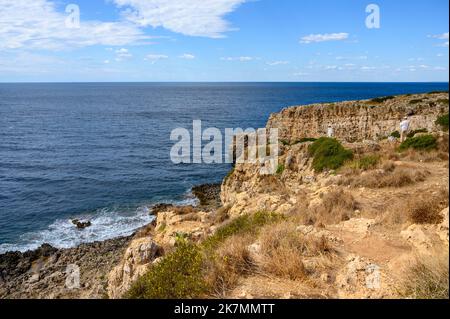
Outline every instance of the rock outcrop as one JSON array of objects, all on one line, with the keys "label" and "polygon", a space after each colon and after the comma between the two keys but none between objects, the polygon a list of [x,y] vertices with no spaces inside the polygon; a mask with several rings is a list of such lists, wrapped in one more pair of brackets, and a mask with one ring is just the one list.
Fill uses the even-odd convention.
[{"label": "rock outcrop", "polygon": [[147,237],[148,238],[139,238],[132,241],[126,250],[122,260],[108,275],[108,296],[111,298],[120,298],[130,287],[132,283],[146,272],[154,260],[163,254],[162,248],[155,243],[152,239]]},{"label": "rock outcrop", "polygon": [[86,299],[95,298],[104,298],[107,294],[107,274],[120,260],[132,237],[125,237],[88,244],[83,244],[75,248],[67,249],[57,249],[48,245],[44,245],[36,250],[23,253],[17,252],[10,252],[0,256],[0,298],[16,299],[37,298],[41,299],[82,298]]},{"label": "rock outcrop", "polygon": [[294,142],[303,138],[316,138],[326,135],[328,125],[333,125],[335,136],[342,141],[352,142],[366,140],[378,140],[386,137],[395,131],[399,131],[399,122],[405,115],[411,115],[411,124],[415,129],[424,128],[431,132],[435,131],[439,128],[434,123],[439,114],[448,113],[448,94],[442,93],[440,94],[421,94],[410,96],[398,96],[380,103],[369,101],[355,101],[321,104],[314,104],[306,106],[290,107],[278,113],[271,115],[267,127],[271,128],[278,128],[280,139],[290,142]]}]

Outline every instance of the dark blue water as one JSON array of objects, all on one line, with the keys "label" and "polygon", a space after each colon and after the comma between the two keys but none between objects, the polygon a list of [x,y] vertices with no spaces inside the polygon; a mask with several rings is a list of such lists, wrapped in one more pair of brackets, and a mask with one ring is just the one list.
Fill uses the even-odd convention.
[{"label": "dark blue water", "polygon": [[[148,206],[159,201],[189,202],[189,189],[195,184],[220,182],[229,169],[229,165],[173,165],[170,159],[170,132],[177,127],[192,128],[192,120],[201,119],[204,127],[231,128],[264,127],[270,113],[292,105],[369,98],[388,95],[448,90],[448,83],[408,84],[323,83],[293,84],[282,83],[272,84],[130,84],[0,84],[0,251],[33,248],[45,242],[62,247],[72,246],[82,242],[99,240],[127,234],[149,221]],[[83,231],[75,230],[69,219],[74,217],[91,218],[94,226]]]}]

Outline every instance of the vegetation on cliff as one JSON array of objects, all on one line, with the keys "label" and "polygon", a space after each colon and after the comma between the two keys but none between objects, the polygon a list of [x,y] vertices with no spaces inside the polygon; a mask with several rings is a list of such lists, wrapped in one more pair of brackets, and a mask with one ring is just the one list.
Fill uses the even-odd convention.
[{"label": "vegetation on cliff", "polygon": [[[221,226],[215,233],[203,242],[199,244],[190,243],[187,238],[178,238],[175,250],[167,255],[134,283],[124,297],[134,299],[172,299],[195,298],[203,297],[211,293],[217,285],[217,280],[224,281],[222,277],[212,280],[211,274],[215,273],[216,276],[223,263],[230,263],[229,258],[223,258],[217,255],[217,249],[230,237],[242,235],[256,235],[263,226],[282,220],[282,216],[277,214],[265,212],[258,212],[251,215],[243,215]],[[214,268],[214,272],[210,271]]]},{"label": "vegetation on cliff", "polygon": [[[448,131],[449,129],[449,115],[448,113],[446,114],[441,116],[440,115],[436,121],[436,124],[440,126],[443,130]],[[447,99],[447,103],[448,105],[448,101]]]},{"label": "vegetation on cliff", "polygon": [[404,151],[408,149],[423,150],[428,150],[437,149],[438,145],[436,137],[432,135],[428,134],[429,135],[423,135],[406,139],[399,147],[399,151]]},{"label": "vegetation on cliff", "polygon": [[353,155],[352,151],[344,148],[340,142],[332,138],[322,137],[309,146],[309,153],[313,158],[313,168],[318,172],[324,171],[326,169],[336,169],[341,167],[348,160],[352,159]]}]

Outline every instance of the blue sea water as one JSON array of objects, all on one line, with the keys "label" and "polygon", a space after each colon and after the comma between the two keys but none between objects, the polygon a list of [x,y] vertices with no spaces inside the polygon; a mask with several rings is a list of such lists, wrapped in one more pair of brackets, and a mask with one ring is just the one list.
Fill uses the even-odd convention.
[{"label": "blue sea water", "polygon": [[[264,127],[270,114],[288,106],[312,103],[372,98],[380,96],[448,90],[448,83],[228,83],[76,83],[70,84],[0,84],[0,251],[33,249],[45,242],[58,247],[71,247],[83,242],[90,242],[130,234],[137,228],[151,221],[149,206],[158,202],[175,202],[188,203],[194,201],[188,190],[196,184],[220,182],[230,168],[228,164],[173,164],[170,159],[170,132],[177,127],[191,128],[193,120],[201,119],[204,127],[231,128]],[[80,232],[70,222],[70,218],[86,218],[92,220],[93,226]]]}]

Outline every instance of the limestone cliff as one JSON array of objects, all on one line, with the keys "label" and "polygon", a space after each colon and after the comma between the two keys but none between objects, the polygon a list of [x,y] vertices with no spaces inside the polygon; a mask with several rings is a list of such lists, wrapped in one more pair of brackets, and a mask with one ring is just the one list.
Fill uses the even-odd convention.
[{"label": "limestone cliff", "polygon": [[424,128],[431,132],[436,130],[435,120],[438,114],[448,112],[448,94],[443,93],[439,94],[423,94],[393,97],[382,102],[375,102],[371,100],[318,104],[314,104],[305,106],[289,107],[278,113],[270,115],[267,128],[278,128],[280,139],[292,142],[307,137],[318,137],[326,135],[328,124],[333,126],[336,138],[343,141],[352,142],[366,140],[379,140],[399,129],[399,122],[405,115],[411,115],[411,124],[415,129]]}]

